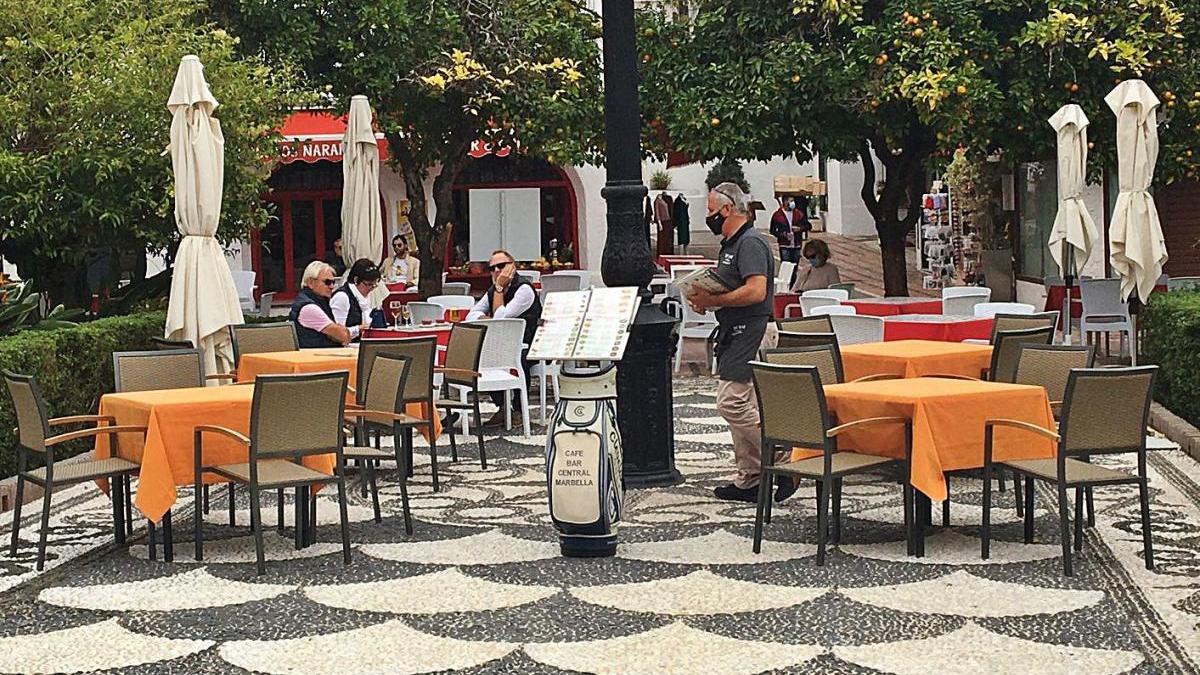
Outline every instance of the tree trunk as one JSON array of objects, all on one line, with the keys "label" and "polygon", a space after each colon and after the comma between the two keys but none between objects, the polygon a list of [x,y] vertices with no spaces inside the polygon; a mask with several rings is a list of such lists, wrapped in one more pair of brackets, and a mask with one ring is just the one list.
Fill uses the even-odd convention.
[{"label": "tree trunk", "polygon": [[[912,231],[921,214],[921,200],[925,187],[924,165],[933,147],[931,130],[914,123],[898,152],[892,152],[883,136],[877,133],[860,144],[859,156],[864,168],[864,180],[861,195],[874,220],[881,247],[881,263],[885,296],[909,296],[907,273],[906,242],[908,233]],[[883,187],[879,194],[875,194],[876,174],[874,160],[876,156],[886,169]]]}]

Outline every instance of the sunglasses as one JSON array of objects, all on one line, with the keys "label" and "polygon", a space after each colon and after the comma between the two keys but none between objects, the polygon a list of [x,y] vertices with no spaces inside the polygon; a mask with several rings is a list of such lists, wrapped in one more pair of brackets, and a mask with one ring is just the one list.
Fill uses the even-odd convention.
[{"label": "sunglasses", "polygon": [[392,244],[394,248],[404,248],[406,244],[399,242]]},{"label": "sunglasses", "polygon": [[325,279],[321,280],[324,285],[328,287],[333,287],[337,283],[337,279]]},{"label": "sunglasses", "polygon": [[488,269],[491,272],[499,271],[502,270],[510,264],[512,264],[507,262],[498,263],[493,265],[489,265]]}]

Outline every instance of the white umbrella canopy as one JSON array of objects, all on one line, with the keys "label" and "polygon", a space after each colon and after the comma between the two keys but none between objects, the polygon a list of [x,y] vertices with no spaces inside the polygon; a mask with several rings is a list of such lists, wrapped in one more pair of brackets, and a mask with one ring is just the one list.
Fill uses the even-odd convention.
[{"label": "white umbrella canopy", "polygon": [[223,250],[215,238],[222,203],[224,142],[219,121],[212,117],[212,112],[219,104],[212,95],[203,75],[203,67],[198,57],[189,55],[182,58],[167,106],[172,115],[169,148],[174,176],[176,225],[183,238],[176,253],[165,333],[168,339],[188,339],[202,350],[207,373],[232,370],[233,358],[227,326],[244,322],[238,296]]},{"label": "white umbrella canopy", "polygon": [[[372,112],[366,96],[352,96],[344,140],[342,221],[343,257],[348,268],[358,259],[365,258],[377,263],[381,260],[383,240],[379,185],[379,155],[377,142],[372,125]],[[382,284],[370,298],[374,306],[379,306],[387,293]]]},{"label": "white umbrella canopy", "polygon": [[1160,101],[1143,80],[1124,80],[1105,97],[1105,101],[1117,118],[1117,141],[1119,193],[1113,212],[1110,227],[1111,265],[1122,277],[1121,296],[1127,299],[1135,293],[1143,303],[1148,300],[1168,258],[1157,210],[1149,190],[1158,153],[1158,143],[1156,109]]},{"label": "white umbrella canopy", "polygon": [[1059,109],[1048,121],[1057,133],[1058,210],[1048,243],[1050,252],[1064,277],[1077,275],[1088,259],[1099,236],[1098,229],[1082,198],[1086,177],[1087,151],[1087,129],[1089,121],[1081,107],[1075,104],[1068,104]]}]

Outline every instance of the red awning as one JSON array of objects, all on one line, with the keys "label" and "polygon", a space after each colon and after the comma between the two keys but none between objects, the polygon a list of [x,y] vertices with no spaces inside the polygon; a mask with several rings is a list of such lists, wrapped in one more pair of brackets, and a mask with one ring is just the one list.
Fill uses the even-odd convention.
[{"label": "red awning", "polygon": [[[279,144],[279,161],[284,164],[299,161],[311,163],[324,160],[334,162],[342,161],[344,154],[343,139],[346,128],[346,116],[334,116],[330,111],[299,110],[294,112],[286,118],[280,131],[284,139]],[[387,142],[382,134],[376,133],[381,160],[388,159]]]}]

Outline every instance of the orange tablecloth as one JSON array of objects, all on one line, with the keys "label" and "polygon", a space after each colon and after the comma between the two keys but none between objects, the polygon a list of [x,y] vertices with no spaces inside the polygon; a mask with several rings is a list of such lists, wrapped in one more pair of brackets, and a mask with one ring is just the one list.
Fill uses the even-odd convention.
[{"label": "orange tablecloth", "polygon": [[951,374],[964,375],[978,378],[990,365],[992,346],[921,340],[900,340],[884,342],[848,345],[840,349],[842,357],[845,378],[848,382],[868,375],[891,374],[906,378],[911,378],[934,374]]},{"label": "orange tablecloth", "polygon": [[[194,484],[194,427],[202,424],[223,426],[248,435],[253,392],[251,386],[221,386],[109,394],[100,399],[99,414],[114,416],[118,424],[147,426],[144,442],[140,434],[121,434],[118,443],[117,455],[141,463],[135,504],[146,517],[157,522],[176,500],[176,486]],[[206,434],[203,459],[209,464],[242,463],[248,459],[247,447],[221,435]],[[332,474],[335,458],[330,454],[306,457],[302,462],[313,469]],[[97,458],[113,456],[108,436],[98,436],[94,451]],[[209,474],[204,478],[207,483],[223,482],[219,477]]]},{"label": "orange tablecloth", "polygon": [[[983,463],[984,428],[986,419],[1009,418],[1051,429],[1056,428],[1045,388],[1022,385],[929,378],[828,385],[824,389],[829,408],[839,424],[878,416],[904,416],[913,420],[912,485],[932,499],[943,500],[947,497],[944,471],[981,468]],[[903,457],[903,435],[898,425],[883,425],[873,429],[848,432],[839,438],[838,449],[892,457]],[[1054,444],[1041,436],[1009,428],[996,428],[994,440],[994,458],[998,461],[1009,459],[1051,458],[1056,453]]]},{"label": "orange tablecloth", "polygon": [[[238,381],[249,381],[261,374],[292,374],[321,372],[335,370],[348,370],[350,374],[349,382],[351,386],[356,386],[358,352],[356,348],[319,348],[280,352],[249,354],[241,356],[237,371]],[[421,404],[409,404],[405,410],[410,416],[428,419],[431,413]],[[442,432],[440,422],[434,414],[434,439]],[[355,402],[355,395],[347,391],[347,403]],[[432,440],[427,432],[422,430],[422,434],[428,442]]]}]

